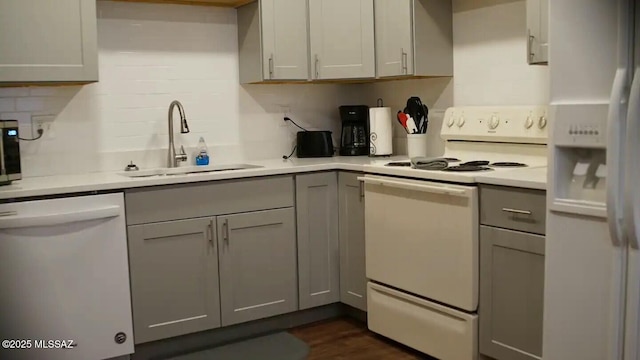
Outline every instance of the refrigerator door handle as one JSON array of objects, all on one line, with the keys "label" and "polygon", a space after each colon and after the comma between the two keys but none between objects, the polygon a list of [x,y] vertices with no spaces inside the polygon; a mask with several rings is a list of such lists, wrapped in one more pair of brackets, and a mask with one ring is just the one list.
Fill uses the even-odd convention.
[{"label": "refrigerator door handle", "polygon": [[611,95],[611,99],[609,107],[607,126],[608,145],[606,158],[607,166],[607,216],[609,220],[609,228],[612,242],[615,247],[620,247],[624,245],[623,220],[621,216],[622,212],[621,199],[621,191],[623,183],[620,173],[620,167],[622,156],[622,145],[624,129],[622,106],[623,99],[627,81],[628,71],[626,68],[619,68],[616,72]]},{"label": "refrigerator door handle", "polygon": [[640,191],[638,188],[638,181],[640,181],[640,164],[636,156],[640,153],[640,69],[636,69],[629,97],[629,101],[627,117],[626,142],[626,159],[625,163],[627,177],[625,183],[626,190],[625,194],[624,223],[630,245],[633,249],[640,250],[640,246],[638,237],[640,236]]}]

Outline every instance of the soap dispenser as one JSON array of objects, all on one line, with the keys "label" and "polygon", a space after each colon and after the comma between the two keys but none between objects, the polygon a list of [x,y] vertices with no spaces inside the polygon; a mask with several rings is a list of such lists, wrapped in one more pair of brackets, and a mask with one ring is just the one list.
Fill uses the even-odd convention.
[{"label": "soap dispenser", "polygon": [[209,165],[209,156],[207,147],[205,141],[203,137],[200,137],[197,150],[198,152],[197,156],[195,157],[196,165],[199,166],[204,166]]}]

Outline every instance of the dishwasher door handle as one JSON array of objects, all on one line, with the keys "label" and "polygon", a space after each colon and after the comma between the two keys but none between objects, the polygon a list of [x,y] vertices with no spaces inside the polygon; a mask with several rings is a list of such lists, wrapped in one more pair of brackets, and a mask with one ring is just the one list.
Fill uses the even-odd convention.
[{"label": "dishwasher door handle", "polygon": [[363,177],[359,177],[358,180],[362,181],[366,184],[385,186],[402,189],[430,193],[447,195],[464,197],[468,197],[466,190],[453,188],[446,186],[442,186],[423,184],[412,183],[401,181],[392,180],[376,178]]},{"label": "dishwasher door handle", "polygon": [[113,205],[93,209],[55,213],[31,215],[24,215],[6,216],[0,217],[0,229],[11,229],[37,227],[52,226],[95,220],[117,217],[121,214],[121,207],[117,205]]}]

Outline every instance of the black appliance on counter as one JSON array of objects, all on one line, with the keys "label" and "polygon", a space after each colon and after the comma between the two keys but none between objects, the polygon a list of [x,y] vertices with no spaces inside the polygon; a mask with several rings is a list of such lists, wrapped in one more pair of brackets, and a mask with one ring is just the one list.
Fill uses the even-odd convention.
[{"label": "black appliance on counter", "polygon": [[333,143],[330,131],[302,131],[297,133],[296,142],[297,146],[296,151],[296,156],[299,158],[330,157],[334,156],[334,150]]},{"label": "black appliance on counter", "polygon": [[15,120],[0,120],[0,185],[6,185],[11,183],[12,181],[21,179],[21,168],[19,142],[18,127],[18,122]]},{"label": "black appliance on counter", "polygon": [[347,105],[339,107],[340,116],[342,121],[342,128],[340,152],[340,156],[354,156],[369,155],[369,132],[368,127],[369,107],[364,105]]}]

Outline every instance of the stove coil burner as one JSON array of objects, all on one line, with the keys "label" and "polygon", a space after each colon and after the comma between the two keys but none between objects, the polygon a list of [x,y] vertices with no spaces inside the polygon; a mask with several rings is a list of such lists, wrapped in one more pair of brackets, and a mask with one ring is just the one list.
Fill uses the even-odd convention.
[{"label": "stove coil burner", "polygon": [[474,161],[470,161],[463,163],[460,164],[460,166],[463,166],[480,167],[489,165],[490,162],[485,160],[476,160]]},{"label": "stove coil burner", "polygon": [[411,162],[401,161],[403,162],[390,162],[385,165],[385,166],[396,167],[411,167]]},{"label": "stove coil burner", "polygon": [[496,162],[489,165],[492,167],[506,167],[504,168],[513,167],[525,167],[529,166],[523,163],[511,162]]},{"label": "stove coil burner", "polygon": [[486,171],[490,171],[494,169],[492,169],[484,166],[466,165],[461,165],[457,166],[453,166],[442,170],[444,171],[451,172],[471,172]]}]

